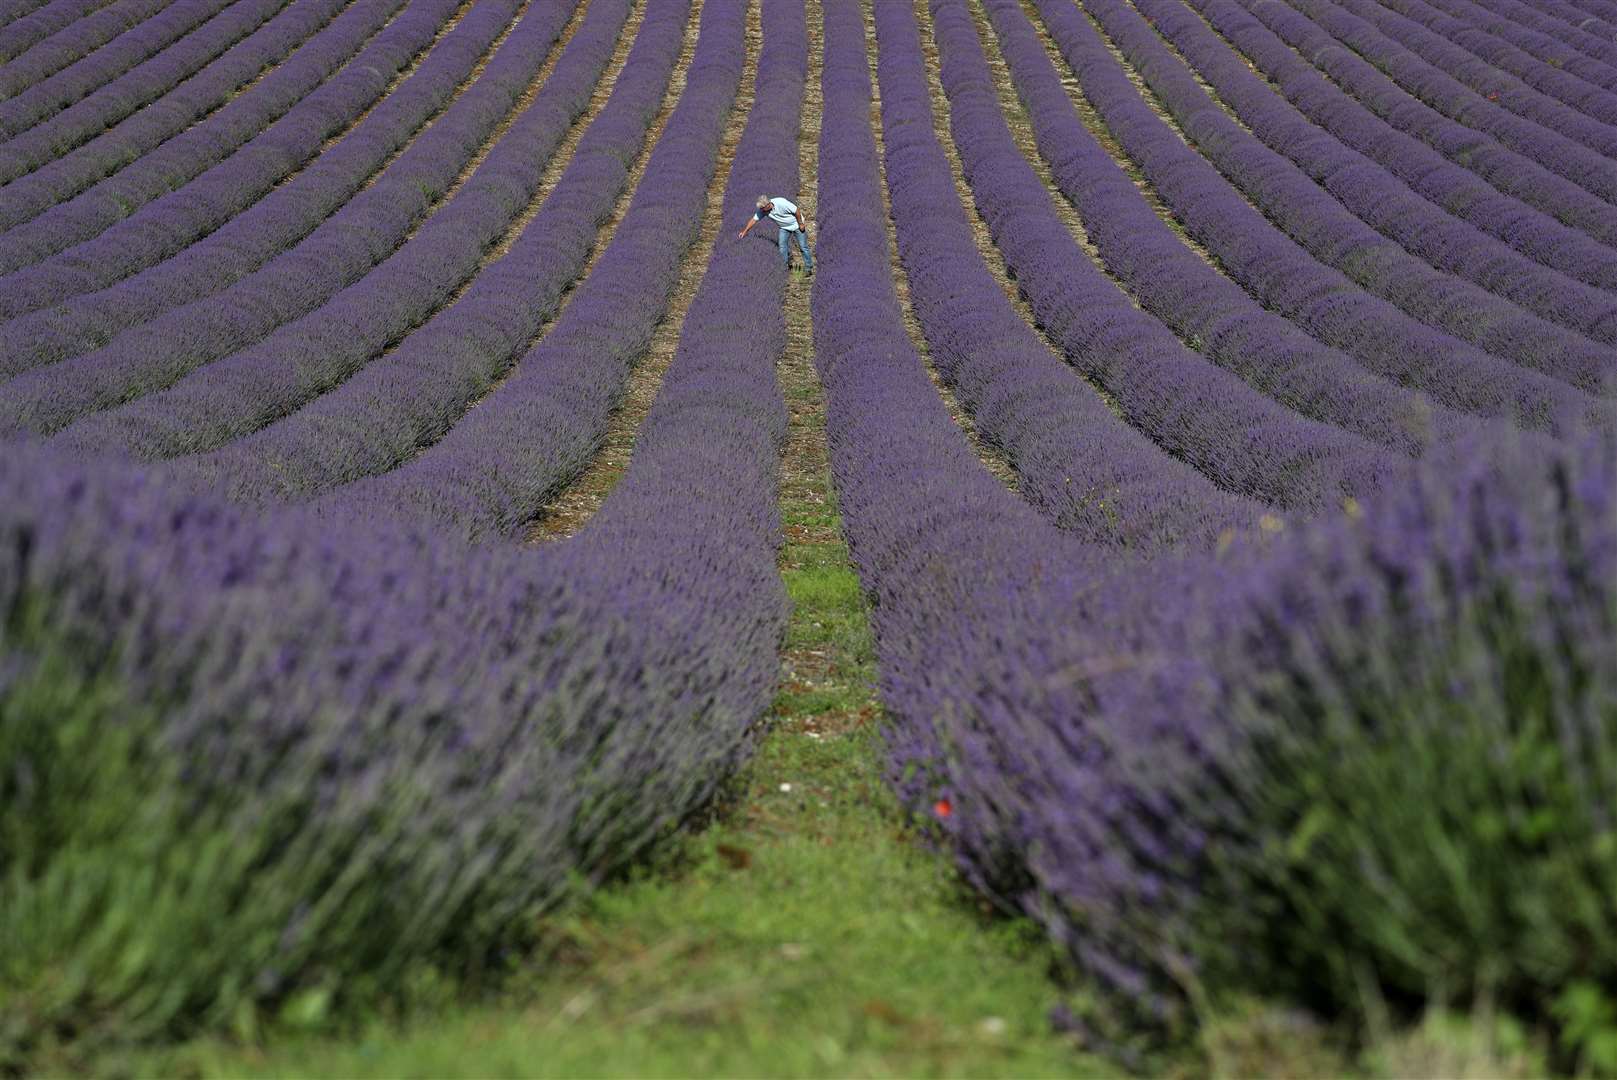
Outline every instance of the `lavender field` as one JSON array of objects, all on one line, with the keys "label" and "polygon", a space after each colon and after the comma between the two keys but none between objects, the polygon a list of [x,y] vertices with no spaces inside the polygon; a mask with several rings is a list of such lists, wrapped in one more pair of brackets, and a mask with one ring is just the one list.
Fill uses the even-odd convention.
[{"label": "lavender field", "polygon": [[[105,1069],[107,1056],[194,1043],[272,1051],[290,1033],[351,1040],[367,1024],[426,1023],[527,980],[624,985],[576,958],[578,929],[653,880],[663,910],[723,910],[691,865],[698,850],[763,913],[792,892],[826,911],[828,940],[894,907],[844,852],[872,844],[938,885],[939,942],[1032,958],[1029,997],[982,991],[967,1050],[944,989],[859,990],[867,968],[910,987],[933,982],[882,945],[824,965],[818,990],[737,989],[627,1010],[636,1027],[734,1041],[749,995],[853,1017],[828,1050],[776,1028],[744,1059],[626,1042],[630,1074],[1295,1074],[1297,1031],[1331,1052],[1319,1071],[1617,1075],[1617,1],[1589,0],[0,0],[0,1076]],[[1370,1051],[1441,1012],[1499,1033],[1491,1057],[1389,1062]],[[769,218],[738,239],[761,194],[799,203],[814,271]],[[821,853],[772,879],[765,848],[796,827]],[[771,927],[758,947],[794,962],[831,946]],[[645,941],[641,961],[678,985],[685,953]],[[1230,1017],[1266,1017],[1232,1052]]]}]

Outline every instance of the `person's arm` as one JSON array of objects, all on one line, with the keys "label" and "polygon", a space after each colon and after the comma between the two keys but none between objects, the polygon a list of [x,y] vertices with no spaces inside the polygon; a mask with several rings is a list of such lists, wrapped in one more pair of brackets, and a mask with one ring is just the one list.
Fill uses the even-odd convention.
[{"label": "person's arm", "polygon": [[749,220],[742,230],[737,234],[738,239],[743,239],[752,229],[760,219],[760,215],[756,212]]},{"label": "person's arm", "polygon": [[799,228],[806,234],[807,228],[806,220],[800,208],[794,211]]}]

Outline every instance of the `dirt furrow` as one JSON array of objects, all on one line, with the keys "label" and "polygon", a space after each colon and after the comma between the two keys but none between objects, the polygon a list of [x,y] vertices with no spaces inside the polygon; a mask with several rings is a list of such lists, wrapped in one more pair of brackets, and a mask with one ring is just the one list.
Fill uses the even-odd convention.
[{"label": "dirt furrow", "polygon": [[[684,89],[699,32],[703,0],[693,0],[681,45],[664,97],[648,128],[644,141],[629,171],[628,178],[597,238],[581,274],[566,285],[555,313],[523,349],[524,355],[564,315],[580,284],[588,278],[616,235],[641,183],[652,154]],[[518,371],[521,361],[519,357],[470,407],[480,405]],[[541,184],[541,191],[548,193],[558,183],[562,169],[553,175],[547,174]],[[612,69],[602,84],[608,86],[616,79],[616,69]],[[502,249],[509,246],[514,236],[502,243]],[[571,157],[572,148],[568,148],[567,159]]]},{"label": "dirt furrow", "polygon": [[572,536],[593,516],[627,468],[632,455],[635,436],[652,403],[674,356],[685,315],[698,289],[717,237],[723,228],[722,203],[733,157],[754,98],[758,52],[762,37],[759,5],[749,5],[745,35],[746,52],[740,84],[720,143],[717,168],[709,187],[698,238],[686,255],[668,307],[656,329],[646,353],[631,371],[622,400],[610,421],[601,448],[589,466],[542,510],[528,534],[529,542],[547,542]]},{"label": "dirt furrow", "polygon": [[[1017,476],[1008,459],[995,447],[981,437],[970,414],[959,402],[931,359],[929,348],[913,308],[908,276],[899,257],[889,194],[884,182],[880,192],[886,219],[886,237],[891,271],[906,333],[922,360],[927,374],[956,424],[963,432],[976,455],[988,470],[1013,491],[1018,489]],[[872,90],[869,121],[871,125],[879,161],[885,161],[885,145],[881,115],[881,91],[877,74],[877,44],[875,38],[872,0],[862,0],[861,6],[865,21],[866,47]],[[936,52],[932,48],[929,17],[924,0],[916,0],[917,16],[923,27],[923,40],[932,86],[933,121],[938,125],[943,101],[941,87],[937,80]],[[1020,300],[1006,272],[1003,261],[989,262],[991,273],[1013,303],[1020,305]],[[980,245],[986,240],[986,227],[973,214],[973,231]],[[953,155],[952,143],[945,143],[951,153],[951,166],[958,184],[964,184],[958,161]],[[1031,321],[1031,316],[1023,307],[1023,314]]]},{"label": "dirt furrow", "polygon": [[[1154,213],[1202,260],[1216,268],[1219,262],[1205,247],[1188,234],[1142,171],[1117,140],[1092,104],[1043,24],[1030,0],[1021,0],[1022,9],[1057,73],[1061,83],[1085,127],[1112,159],[1123,169]],[[991,33],[985,35],[996,57],[1000,55],[996,41]],[[1160,116],[1162,107],[1152,97],[1146,101]],[[1138,87],[1139,83],[1130,69],[1130,80]],[[1044,164],[1034,151],[1039,168]]]}]

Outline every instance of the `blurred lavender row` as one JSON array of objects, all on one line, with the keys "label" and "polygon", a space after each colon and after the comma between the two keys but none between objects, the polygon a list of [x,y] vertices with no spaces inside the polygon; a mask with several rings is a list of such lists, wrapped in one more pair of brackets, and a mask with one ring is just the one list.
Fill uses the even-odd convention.
[{"label": "blurred lavender row", "polygon": [[[787,603],[776,567],[775,472],[786,419],[773,368],[783,343],[782,274],[772,247],[730,244],[718,248],[632,466],[597,518],[574,540],[538,551],[467,545],[399,516],[363,520],[287,509],[268,519],[176,492],[150,474],[111,464],[71,464],[47,448],[24,448],[5,459],[0,609],[48,612],[9,644],[4,685],[22,684],[71,637],[76,665],[122,684],[134,700],[171,702],[148,739],[188,767],[149,794],[153,808],[183,801],[188,811],[162,839],[180,847],[224,839],[244,857],[189,861],[174,868],[202,896],[221,889],[254,896],[211,932],[241,943],[211,980],[179,981],[158,998],[140,991],[186,961],[157,951],[132,959],[116,978],[39,988],[30,1024],[91,1012],[117,1019],[123,1032],[164,1033],[196,1019],[278,1008],[318,988],[337,1003],[375,993],[428,961],[458,973],[525,943],[538,913],[618,869],[704,803],[744,755],[775,684]],[[724,205],[740,217],[760,186],[791,190],[806,57],[802,8],[791,0],[765,0],[754,117],[738,148]],[[704,6],[702,70],[691,70],[690,99],[702,103],[716,83],[726,104],[740,75],[746,3],[710,0]]]},{"label": "blurred lavender row", "polygon": [[[1610,934],[1611,867],[1585,858],[1610,819],[1617,747],[1601,714],[1617,684],[1610,658],[1616,637],[1617,457],[1601,442],[1559,447],[1495,433],[1467,456],[1387,485],[1360,509],[1203,555],[1190,548],[1137,566],[1098,545],[1076,545],[1037,521],[979,466],[933,393],[903,333],[887,273],[857,4],[827,4],[827,123],[822,142],[822,268],[815,296],[816,350],[827,388],[833,471],[849,545],[873,606],[898,791],[935,820],[970,880],[1012,909],[1038,918],[1084,974],[1087,1005],[1062,1019],[1139,1069],[1151,1066],[1135,1052],[1194,1022],[1193,1002],[1232,991],[1296,995],[1350,1013],[1361,1008],[1366,976],[1387,993],[1532,993],[1610,966],[1575,943]],[[875,6],[885,107],[923,125],[925,73],[909,5]],[[1524,813],[1538,805],[1556,824],[1520,840],[1477,816]],[[1527,789],[1501,745],[1534,747]],[[1553,888],[1581,898],[1576,910],[1544,905]],[[953,22],[939,12],[946,79]]]}]

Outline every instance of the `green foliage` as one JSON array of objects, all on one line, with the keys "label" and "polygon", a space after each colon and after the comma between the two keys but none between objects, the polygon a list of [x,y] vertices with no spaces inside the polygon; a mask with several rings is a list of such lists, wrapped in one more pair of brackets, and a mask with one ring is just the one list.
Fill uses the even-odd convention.
[{"label": "green foliage", "polygon": [[1352,1015],[1368,1026],[1428,1003],[1497,1003],[1510,1013],[1558,1026],[1562,1065],[1617,1075],[1617,838],[1611,818],[1617,771],[1617,706],[1582,669],[1576,648],[1532,628],[1544,622],[1505,596],[1481,598],[1421,640],[1333,642],[1318,649],[1319,664],[1347,665],[1316,680],[1306,702],[1277,682],[1247,702],[1249,726],[1263,733],[1244,765],[1257,777],[1240,794],[1264,838],[1256,851],[1234,844],[1221,860],[1220,902],[1208,904],[1200,932],[1206,940],[1255,943],[1257,948],[1224,953],[1217,980],[1289,986],[1328,1015]]},{"label": "green foliage", "polygon": [[445,997],[435,962],[441,952],[458,960],[452,972],[463,975],[469,965],[447,948],[443,919],[423,918],[420,905],[434,898],[429,868],[412,867],[399,843],[417,794],[397,783],[359,816],[320,812],[300,778],[250,801],[206,794],[158,740],[160,703],[128,701],[115,677],[89,666],[71,649],[31,634],[33,648],[11,648],[19,665],[0,687],[0,1072],[202,1029],[254,1036],[266,1024],[297,1028],[324,1027],[355,1012],[407,998]]}]

